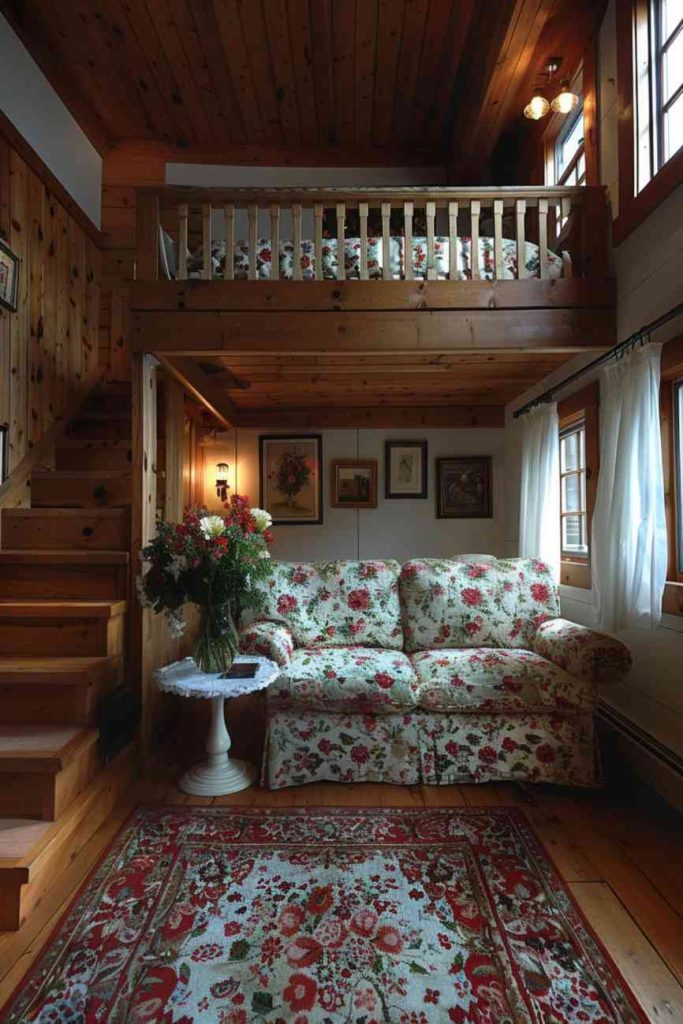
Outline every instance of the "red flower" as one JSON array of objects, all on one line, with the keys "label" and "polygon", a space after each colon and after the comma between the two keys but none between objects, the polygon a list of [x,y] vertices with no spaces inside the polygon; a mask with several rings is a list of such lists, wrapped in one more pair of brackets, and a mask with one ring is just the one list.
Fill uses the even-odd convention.
[{"label": "red flower", "polygon": [[496,752],[494,748],[490,746],[487,746],[480,749],[478,753],[479,759],[487,763],[491,763],[497,760],[497,756]]},{"label": "red flower", "polygon": [[310,966],[319,960],[323,952],[323,946],[314,938],[307,935],[298,935],[289,946],[286,953],[287,960],[290,966],[300,968]]},{"label": "red flower", "polygon": [[473,620],[466,623],[465,628],[466,632],[471,635],[476,633],[480,631],[482,627],[482,621],[480,617]]},{"label": "red flower", "polygon": [[481,604],[482,598],[481,591],[477,588],[463,588],[461,595],[463,602],[468,606],[472,607]]},{"label": "red flower", "polygon": [[317,887],[312,890],[307,903],[307,908],[311,914],[317,915],[323,913],[331,907],[333,901],[331,884],[321,887]]},{"label": "red flower", "polygon": [[370,605],[370,594],[367,588],[362,588],[350,592],[348,596],[348,605],[353,610],[366,610]]},{"label": "red flower", "polygon": [[280,931],[286,936],[292,936],[297,932],[305,916],[304,912],[301,907],[291,904],[285,906],[282,910],[279,916],[279,921]]},{"label": "red flower", "polygon": [[376,945],[385,952],[399,954],[403,947],[403,940],[397,929],[392,926],[384,925],[379,928],[374,940]]},{"label": "red flower", "polygon": [[550,763],[554,761],[556,756],[555,750],[548,744],[541,744],[536,750],[536,756],[539,761],[543,763]]},{"label": "red flower", "polygon": [[317,986],[314,980],[302,973],[296,973],[290,976],[288,987],[284,990],[283,995],[284,999],[289,1003],[290,1010],[294,1011],[303,1010],[310,1010],[313,1008],[317,991]]},{"label": "red flower", "polygon": [[446,751],[451,757],[456,758],[459,752],[459,747],[457,743],[451,740],[444,746]]},{"label": "red flower", "polygon": [[378,920],[376,914],[370,910],[360,910],[352,918],[350,924],[351,930],[357,934],[365,938],[370,937],[373,933]]},{"label": "red flower", "polygon": [[281,595],[278,600],[277,605],[277,609],[278,613],[283,615],[294,610],[298,605],[297,599],[292,595]]},{"label": "red flower", "polygon": [[324,738],[318,742],[318,748],[323,755],[328,755],[332,749],[332,745],[328,739]]},{"label": "red flower", "polygon": [[369,752],[367,747],[362,744],[356,744],[350,751],[351,760],[358,764],[363,764],[367,762],[369,758]]},{"label": "red flower", "polygon": [[532,597],[537,603],[545,603],[549,600],[550,592],[549,587],[545,584],[537,583],[532,584],[530,589]]},{"label": "red flower", "polygon": [[394,681],[393,677],[387,673],[379,672],[375,674],[375,681],[378,685],[384,689],[389,689],[393,685]]},{"label": "red flower", "polygon": [[518,745],[516,741],[509,737],[505,737],[502,742],[502,749],[508,753],[512,753],[516,750]]}]

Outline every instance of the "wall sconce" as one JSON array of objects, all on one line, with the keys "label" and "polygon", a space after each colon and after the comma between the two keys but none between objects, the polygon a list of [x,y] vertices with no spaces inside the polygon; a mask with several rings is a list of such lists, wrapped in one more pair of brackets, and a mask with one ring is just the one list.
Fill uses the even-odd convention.
[{"label": "wall sconce", "polygon": [[578,96],[570,90],[570,83],[568,79],[563,79],[560,84],[561,92],[552,100],[551,107],[554,112],[562,114],[567,114],[577,107],[578,103]]},{"label": "wall sconce", "polygon": [[227,501],[229,488],[228,481],[229,466],[226,462],[221,462],[216,465],[216,495],[223,502]]}]

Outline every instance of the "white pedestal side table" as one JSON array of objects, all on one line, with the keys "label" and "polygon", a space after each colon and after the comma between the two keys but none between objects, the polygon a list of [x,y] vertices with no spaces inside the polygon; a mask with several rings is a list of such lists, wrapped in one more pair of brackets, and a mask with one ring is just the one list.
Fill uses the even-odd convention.
[{"label": "white pedestal side table", "polygon": [[211,724],[206,746],[208,760],[187,770],[179,781],[179,788],[187,794],[201,796],[219,796],[239,791],[251,785],[257,779],[257,769],[252,763],[228,757],[231,741],[225,722],[224,705],[225,699],[264,689],[280,675],[282,669],[275,663],[261,656],[239,655],[233,664],[258,663],[258,670],[253,678],[232,678],[201,672],[192,658],[187,658],[157,670],[154,677],[160,689],[183,697],[211,699]]}]

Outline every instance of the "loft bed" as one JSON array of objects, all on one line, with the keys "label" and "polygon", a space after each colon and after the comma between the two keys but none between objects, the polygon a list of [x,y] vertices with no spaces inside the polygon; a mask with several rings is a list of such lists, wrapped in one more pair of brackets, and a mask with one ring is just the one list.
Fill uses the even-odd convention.
[{"label": "loft bed", "polygon": [[[550,365],[587,349],[600,351],[615,343],[614,286],[607,276],[605,191],[602,187],[229,189],[165,187],[137,189],[135,278],[131,288],[131,346],[133,351],[153,353],[180,379],[207,403],[216,409],[219,383],[227,422],[280,425],[307,401],[307,372],[315,382],[334,359],[370,366],[378,380],[377,360],[388,374],[413,352],[434,363],[447,353],[505,354],[506,366],[522,355],[537,354],[539,379]],[[283,363],[299,368],[299,385],[284,395],[265,390],[262,407],[253,407],[258,380],[249,394],[249,373],[264,370],[255,360]],[[371,407],[390,406],[384,424],[412,398],[404,369],[402,387],[367,389],[367,423]],[[318,391],[318,412],[352,400],[340,386],[338,394]],[[455,395],[466,372],[463,363],[448,383]],[[464,392],[474,403],[489,392],[484,385]],[[508,391],[494,395],[497,423]],[[288,422],[312,423],[313,414],[299,414]],[[484,417],[470,414],[466,422],[483,422]],[[425,390],[422,408],[433,408]],[[444,406],[443,388],[434,400]]]}]

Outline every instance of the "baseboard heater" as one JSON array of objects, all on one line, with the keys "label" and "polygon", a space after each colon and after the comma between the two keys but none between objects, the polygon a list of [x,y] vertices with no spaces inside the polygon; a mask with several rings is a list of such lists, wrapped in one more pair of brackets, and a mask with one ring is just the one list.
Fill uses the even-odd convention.
[{"label": "baseboard heater", "polygon": [[598,700],[598,714],[606,723],[656,758],[683,779],[683,758],[640,727],[603,700]]}]

